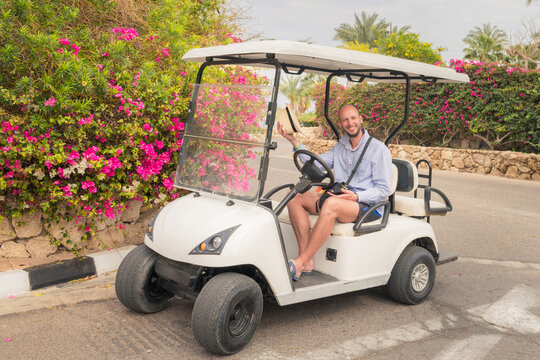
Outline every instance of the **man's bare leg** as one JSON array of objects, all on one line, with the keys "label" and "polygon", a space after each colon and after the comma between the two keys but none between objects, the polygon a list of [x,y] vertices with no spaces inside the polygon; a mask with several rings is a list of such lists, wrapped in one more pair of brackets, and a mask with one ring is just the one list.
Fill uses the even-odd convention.
[{"label": "man's bare leg", "polygon": [[[292,260],[296,267],[297,271],[297,276],[300,276],[301,272],[308,269],[310,264],[313,262],[312,258],[328,238],[330,235],[336,220],[345,223],[354,222],[358,216],[359,210],[359,206],[357,202],[349,200],[345,200],[334,197],[329,197],[325,202],[318,219],[311,233],[306,247],[299,255],[296,259]],[[309,227],[309,219],[308,221],[308,229]]]},{"label": "man's bare leg", "polygon": [[[299,254],[302,254],[305,250],[308,244],[310,233],[310,224],[307,212],[314,215],[316,212],[315,205],[316,201],[320,198],[320,194],[313,191],[309,191],[303,194],[298,194],[287,204],[290,219],[298,244]],[[305,265],[304,270],[309,271],[313,270],[314,266],[313,260],[309,260]]]}]

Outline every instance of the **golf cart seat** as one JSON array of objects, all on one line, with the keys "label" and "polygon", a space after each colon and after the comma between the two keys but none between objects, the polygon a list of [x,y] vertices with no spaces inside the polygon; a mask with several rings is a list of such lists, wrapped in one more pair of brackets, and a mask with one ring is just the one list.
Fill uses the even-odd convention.
[{"label": "golf cart seat", "polygon": [[[392,162],[397,168],[398,172],[398,176],[396,192],[394,196],[394,211],[408,216],[425,218],[434,215],[443,215],[452,210],[452,206],[446,195],[439,190],[430,186],[419,186],[418,181],[419,176],[417,167],[410,161],[402,159],[393,159]],[[431,195],[432,191],[438,194],[444,200],[444,204],[440,202],[431,200]],[[416,198],[416,190],[420,187],[424,188],[424,198]],[[401,195],[396,193],[412,194],[414,191],[414,197]]]},{"label": "golf cart seat", "polygon": [[[354,229],[355,223],[343,223],[336,221],[333,229],[330,235],[343,236],[357,236],[358,234]],[[391,183],[390,196],[395,192],[398,182],[398,169],[393,163],[392,170],[392,179]],[[287,208],[285,208],[279,216],[278,218],[280,222],[291,224]],[[310,229],[313,228],[318,218],[318,215],[308,215],[310,223]],[[380,220],[376,220],[371,222],[376,224]],[[275,202],[274,201],[274,209],[278,203]]]}]

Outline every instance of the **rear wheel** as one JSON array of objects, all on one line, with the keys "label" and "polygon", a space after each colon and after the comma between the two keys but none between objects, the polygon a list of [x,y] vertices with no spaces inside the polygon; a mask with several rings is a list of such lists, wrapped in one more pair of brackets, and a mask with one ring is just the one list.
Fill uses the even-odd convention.
[{"label": "rear wheel", "polygon": [[435,268],[436,265],[433,256],[426,249],[416,246],[408,246],[402,253],[394,266],[388,283],[386,287],[389,296],[396,301],[406,304],[418,304],[425,300],[430,293],[434,284],[436,271]]},{"label": "rear wheel", "polygon": [[199,294],[194,305],[192,316],[192,328],[196,339],[207,351],[221,355],[233,354],[241,350],[251,339],[259,323],[263,308],[263,296],[259,285],[252,279],[244,275],[235,273],[224,273],[214,277],[205,285]]},{"label": "rear wheel", "polygon": [[115,285],[116,294],[121,303],[128,308],[139,313],[154,313],[164,309],[168,304],[173,295],[161,287],[158,282],[158,277],[154,270],[158,255],[145,245],[141,245],[130,252],[129,252],[120,265],[116,276]]}]

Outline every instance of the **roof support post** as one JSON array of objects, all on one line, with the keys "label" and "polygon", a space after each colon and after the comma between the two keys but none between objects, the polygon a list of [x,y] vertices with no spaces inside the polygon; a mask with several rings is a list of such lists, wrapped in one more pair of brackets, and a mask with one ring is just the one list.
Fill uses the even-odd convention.
[{"label": "roof support post", "polygon": [[337,139],[341,138],[340,137],[339,133],[336,127],[329,117],[329,105],[330,89],[331,81],[333,77],[340,76],[334,72],[327,77],[325,92],[324,113],[325,118],[327,122],[330,126],[336,136]]},{"label": "roof support post", "polygon": [[410,98],[410,94],[411,84],[409,74],[400,72],[401,76],[402,74],[406,81],[405,98],[405,100],[404,117],[401,123],[392,132],[385,141],[384,143],[387,147],[392,138],[397,134],[406,123],[408,119],[409,113]]}]

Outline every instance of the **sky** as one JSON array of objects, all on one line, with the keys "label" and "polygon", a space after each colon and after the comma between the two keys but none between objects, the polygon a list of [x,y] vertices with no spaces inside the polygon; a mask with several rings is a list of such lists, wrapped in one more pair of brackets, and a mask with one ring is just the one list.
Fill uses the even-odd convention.
[{"label": "sky", "polygon": [[411,26],[411,31],[420,35],[420,41],[432,43],[435,48],[442,47],[448,49],[441,54],[444,61],[454,58],[463,58],[464,38],[475,27],[487,23],[497,26],[515,38],[523,31],[522,22],[532,18],[540,27],[540,1],[534,0],[528,7],[525,0],[369,0],[234,0],[251,19],[245,26],[250,32],[261,33],[264,37],[282,40],[308,40],[319,45],[337,46],[341,43],[333,38],[337,27],[343,23],[354,24],[354,12],[360,17],[363,10],[368,14],[377,13],[395,26]]}]

